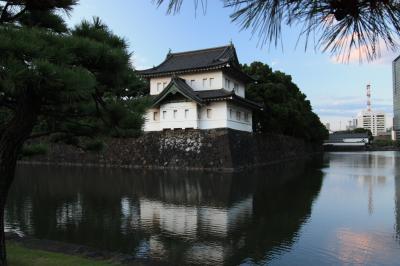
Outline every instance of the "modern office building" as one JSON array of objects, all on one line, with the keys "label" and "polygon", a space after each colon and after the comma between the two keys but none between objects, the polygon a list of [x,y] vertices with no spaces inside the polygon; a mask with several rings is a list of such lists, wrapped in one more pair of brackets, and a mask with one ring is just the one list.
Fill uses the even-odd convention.
[{"label": "modern office building", "polygon": [[378,135],[386,132],[386,115],[384,112],[380,111],[367,110],[363,110],[358,114],[357,119],[357,127],[360,128],[369,129],[372,133],[373,136],[378,136]]},{"label": "modern office building", "polygon": [[393,115],[394,113],[393,122],[393,128],[394,134],[393,134],[396,139],[400,139],[400,56],[393,61]]}]

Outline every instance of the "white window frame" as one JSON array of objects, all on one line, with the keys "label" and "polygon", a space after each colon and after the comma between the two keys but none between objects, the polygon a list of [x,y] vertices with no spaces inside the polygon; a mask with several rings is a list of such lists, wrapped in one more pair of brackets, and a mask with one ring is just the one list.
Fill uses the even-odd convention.
[{"label": "white window frame", "polygon": [[188,119],[189,115],[189,109],[185,109],[184,113],[185,111],[184,115],[185,119]]},{"label": "white window frame", "polygon": [[207,78],[203,78],[203,85],[202,83],[204,89],[205,88],[207,87]]},{"label": "white window frame", "polygon": [[240,93],[239,92],[239,86],[237,82],[234,82],[234,83],[233,87],[234,85],[233,89],[236,94]]},{"label": "white window frame", "polygon": [[227,78],[225,78],[225,89],[230,89],[230,80]]},{"label": "white window frame", "polygon": [[206,109],[206,115],[207,119],[211,119],[212,113],[212,109]]},{"label": "white window frame", "polygon": [[163,120],[165,120],[167,116],[167,111],[163,111],[163,115],[162,116]]},{"label": "white window frame", "polygon": [[237,121],[241,121],[241,113],[242,112],[238,111],[236,113],[236,119]]},{"label": "white window frame", "polygon": [[209,78],[209,82],[210,88],[211,90],[213,88],[213,84],[214,78]]},{"label": "white window frame", "polygon": [[247,122],[249,122],[249,115],[246,111],[244,114],[244,120]]},{"label": "white window frame", "polygon": [[174,109],[173,112],[173,119],[176,119],[177,118],[178,110]]},{"label": "white window frame", "polygon": [[158,112],[153,112],[153,121],[157,121],[157,116]]}]

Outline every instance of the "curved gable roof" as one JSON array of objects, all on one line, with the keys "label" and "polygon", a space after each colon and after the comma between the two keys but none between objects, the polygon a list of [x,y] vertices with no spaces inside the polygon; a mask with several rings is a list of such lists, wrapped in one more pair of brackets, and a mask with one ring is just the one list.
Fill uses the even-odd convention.
[{"label": "curved gable roof", "polygon": [[157,105],[170,94],[174,94],[178,92],[183,95],[183,96],[196,102],[199,104],[202,104],[202,99],[198,97],[191,87],[182,79],[178,77],[173,77],[171,81],[165,89],[158,95],[154,98],[152,106],[156,106]]},{"label": "curved gable roof", "polygon": [[173,77],[171,81],[165,89],[158,95],[153,99],[152,107],[159,105],[168,95],[179,93],[186,98],[195,102],[200,105],[208,104],[208,102],[225,100],[234,102],[252,109],[256,109],[259,110],[263,109],[263,106],[257,103],[244,98],[237,95],[232,91],[228,91],[223,89],[213,90],[195,91],[186,83],[184,79],[177,77]]},{"label": "curved gable roof", "polygon": [[146,77],[158,76],[165,74],[181,73],[193,70],[199,71],[213,69],[217,69],[225,66],[228,64],[239,66],[239,62],[237,56],[236,51],[233,45],[227,45],[229,46],[224,46],[206,49],[175,53],[169,53],[164,61],[159,65],[150,69],[138,71],[141,76]]}]

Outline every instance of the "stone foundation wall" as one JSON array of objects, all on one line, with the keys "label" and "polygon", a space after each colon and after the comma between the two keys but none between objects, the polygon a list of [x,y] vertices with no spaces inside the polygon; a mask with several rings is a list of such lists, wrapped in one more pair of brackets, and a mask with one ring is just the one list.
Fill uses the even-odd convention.
[{"label": "stone foundation wall", "polygon": [[234,171],[249,167],[265,165],[274,162],[303,157],[321,149],[312,147],[301,140],[285,136],[275,135],[261,135],[227,129],[216,129],[214,130],[180,130],[146,133],[139,138],[117,139],[111,139],[107,141],[105,150],[98,152],[86,152],[73,146],[61,144],[51,144],[47,154],[20,160],[24,163],[90,165],[110,167],[153,168],[207,169],[212,170]]}]

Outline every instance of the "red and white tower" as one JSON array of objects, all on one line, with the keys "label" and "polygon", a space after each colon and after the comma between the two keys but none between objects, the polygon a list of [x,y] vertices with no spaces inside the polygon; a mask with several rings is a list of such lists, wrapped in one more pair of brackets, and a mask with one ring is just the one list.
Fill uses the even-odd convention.
[{"label": "red and white tower", "polygon": [[369,83],[366,88],[367,96],[367,109],[370,113],[371,109],[371,86]]}]

